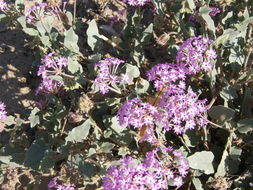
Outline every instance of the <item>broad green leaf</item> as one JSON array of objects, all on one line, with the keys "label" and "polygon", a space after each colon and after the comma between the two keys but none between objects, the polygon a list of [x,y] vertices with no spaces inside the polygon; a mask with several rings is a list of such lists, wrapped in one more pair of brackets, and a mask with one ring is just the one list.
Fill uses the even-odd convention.
[{"label": "broad green leaf", "polygon": [[150,85],[150,84],[147,80],[140,78],[139,79],[136,83],[135,86],[135,90],[137,93],[138,94],[142,94],[146,93]]},{"label": "broad green leaf", "polygon": [[40,38],[40,39],[44,46],[49,47],[51,47],[51,43],[49,37],[47,36],[43,36],[41,37]]},{"label": "broad green leaf", "polygon": [[78,61],[71,59],[73,58],[68,58],[68,70],[73,74],[79,71],[80,71],[81,67],[80,63]]},{"label": "broad green leaf", "polygon": [[219,124],[223,125],[226,121],[229,121],[233,119],[235,114],[235,111],[233,109],[225,107],[221,105],[217,105],[219,106],[214,106],[209,109],[208,113],[210,117],[214,120],[216,120]]},{"label": "broad green leaf", "polygon": [[237,129],[240,133],[244,133],[244,134],[249,132],[253,130],[253,119],[242,119],[244,120],[240,120],[237,124]]},{"label": "broad green leaf", "polygon": [[120,98],[105,98],[105,101],[108,106],[111,106],[116,105],[120,103]]},{"label": "broad green leaf", "polygon": [[232,100],[236,98],[238,98],[237,91],[236,93],[237,89],[236,88],[230,85],[226,87],[220,92],[221,97],[227,101]]},{"label": "broad green leaf", "polygon": [[45,153],[48,148],[44,141],[39,140],[35,140],[32,144],[27,151],[25,156],[24,165],[27,167],[38,168],[45,154]]},{"label": "broad green leaf", "polygon": [[193,183],[196,189],[197,190],[204,190],[201,182],[199,178],[194,177],[192,180]]},{"label": "broad green leaf", "polygon": [[89,119],[87,119],[84,123],[79,126],[76,127],[69,132],[66,138],[65,137],[66,142],[70,141],[71,142],[83,142],[87,137],[88,136],[91,125],[91,123]]},{"label": "broad green leaf", "polygon": [[53,80],[60,81],[58,82],[63,82],[63,78],[61,76],[57,75],[52,75],[47,78],[49,78]]},{"label": "broad green leaf", "polygon": [[142,33],[141,41],[142,45],[145,45],[149,43],[151,36],[152,38],[153,28],[153,24],[151,23]]},{"label": "broad green leaf", "polygon": [[165,1],[163,0],[152,0],[153,4],[154,4],[156,9],[159,14],[164,14],[163,8],[164,6],[163,2]]},{"label": "broad green leaf", "polygon": [[241,107],[241,111],[242,119],[249,118],[251,117],[252,111],[251,113],[252,104],[252,100],[251,89],[249,88],[245,88],[244,95]]},{"label": "broad green leaf", "polygon": [[36,125],[40,123],[40,120],[38,115],[35,115],[40,111],[36,106],[31,112],[31,113],[28,119],[29,119],[31,128],[35,127]]},{"label": "broad green leaf", "polygon": [[12,156],[0,156],[0,162],[4,163],[5,164],[9,164],[12,158]]},{"label": "broad green leaf", "polygon": [[73,20],[73,16],[71,12],[67,11],[66,14],[66,15],[68,19],[68,23],[71,27]]},{"label": "broad green leaf", "polygon": [[229,23],[229,19],[230,21],[233,15],[233,11],[229,11],[231,12],[228,12],[226,16],[222,19],[222,24],[224,24]]},{"label": "broad green leaf", "polygon": [[123,135],[121,134],[125,129],[125,127],[120,126],[120,125],[116,116],[112,117],[105,117],[103,121],[105,125],[106,128],[111,128],[109,129],[113,131],[118,135]]},{"label": "broad green leaf", "polygon": [[242,149],[234,146],[230,148],[232,149],[231,150],[227,161],[228,169],[228,173],[231,174],[236,174],[238,172],[240,163],[241,161],[240,157],[242,152]]},{"label": "broad green leaf", "polygon": [[201,7],[199,10],[200,15],[205,21],[207,25],[207,26],[213,33],[215,36],[215,28],[216,30],[214,23],[214,22],[209,14],[210,13],[212,9],[208,7]]},{"label": "broad green leaf", "polygon": [[97,45],[100,38],[100,36],[97,24],[94,18],[89,24],[89,26],[86,33],[87,33],[87,40],[88,44],[94,52],[96,45]]},{"label": "broad green leaf", "polygon": [[201,170],[202,171],[206,174],[210,174],[214,173],[214,169],[212,164],[214,157],[213,153],[210,151],[203,151],[201,152],[197,152],[192,155],[188,157],[187,156],[188,163],[189,161],[189,166],[193,169]]},{"label": "broad green leaf", "polygon": [[66,48],[73,52],[78,53],[79,53],[78,39],[78,35],[76,35],[76,34],[72,27],[70,29],[65,32],[64,45]]},{"label": "broad green leaf", "polygon": [[135,78],[139,77],[140,73],[139,68],[136,66],[130,64],[126,64],[126,75],[127,73],[130,78]]},{"label": "broad green leaf", "polygon": [[9,116],[4,119],[4,123],[9,126],[10,125],[12,125],[16,123],[15,121],[15,117],[13,116]]},{"label": "broad green leaf", "polygon": [[227,173],[227,164],[226,162],[228,158],[228,154],[227,150],[224,150],[223,155],[222,153],[222,157],[218,166],[217,170],[215,174],[215,177],[222,176],[222,177],[226,175]]},{"label": "broad green leaf", "polygon": [[106,153],[110,153],[111,151],[111,149],[113,149],[115,145],[111,143],[107,142],[106,142],[102,144],[100,150],[102,152]]},{"label": "broad green leaf", "polygon": [[23,0],[15,0],[15,8],[18,12],[22,12],[23,11],[25,7],[24,2]]},{"label": "broad green leaf", "polygon": [[187,2],[189,6],[189,7],[192,11],[193,13],[196,7],[194,0],[187,0]]},{"label": "broad green leaf", "polygon": [[38,36],[39,34],[40,33],[36,30],[32,28],[23,28],[23,31],[27,34],[31,36]]},{"label": "broad green leaf", "polygon": [[76,154],[78,155],[70,156],[69,155],[68,161],[67,161],[69,165],[74,166],[72,167],[76,168],[83,174],[87,177],[90,178],[94,175],[95,171],[95,169],[96,169],[94,165],[88,162],[84,161],[86,159],[82,157],[81,158],[80,154]]},{"label": "broad green leaf", "polygon": [[18,18],[17,21],[19,22],[23,29],[27,27],[26,24],[26,17],[24,16],[22,16]]},{"label": "broad green leaf", "polygon": [[4,14],[0,14],[0,21],[6,18],[6,15]]}]

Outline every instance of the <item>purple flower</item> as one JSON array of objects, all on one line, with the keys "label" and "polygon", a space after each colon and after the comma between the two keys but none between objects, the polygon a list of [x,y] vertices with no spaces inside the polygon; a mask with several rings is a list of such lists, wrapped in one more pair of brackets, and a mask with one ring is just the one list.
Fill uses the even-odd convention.
[{"label": "purple flower", "polygon": [[52,178],[48,185],[48,189],[51,190],[49,189],[53,188],[57,186],[57,177],[53,177],[55,178]]},{"label": "purple flower", "polygon": [[0,122],[6,118],[7,116],[7,112],[5,111],[6,107],[6,105],[2,102],[0,100]]},{"label": "purple flower", "polygon": [[[164,149],[157,148],[151,151],[146,153],[145,159],[141,162],[131,157],[125,157],[120,160],[120,165],[118,166],[114,165],[109,168],[107,174],[103,179],[103,186],[104,190],[120,190],[127,189],[134,190],[138,189],[147,190],[163,190],[168,189],[169,182],[175,186],[180,187],[183,183],[183,178],[187,176],[188,170],[189,168],[188,163],[183,156],[178,157],[174,152],[173,148],[169,147]],[[181,175],[180,170],[184,170],[184,175]]]},{"label": "purple flower", "polygon": [[172,91],[169,89],[163,93],[162,98],[158,107],[159,111],[160,117],[159,121],[162,125],[167,131],[172,130],[174,133],[179,134],[185,133],[184,132],[189,129],[193,129],[197,126],[203,126],[208,125],[204,115],[207,111],[206,100],[197,100],[197,94],[193,92],[190,87],[186,92],[182,93],[182,90],[176,91]]},{"label": "purple flower", "polygon": [[106,58],[103,60],[102,60],[95,64],[95,66],[98,70],[98,74],[95,80],[95,84],[98,86],[101,93],[104,94],[108,93],[111,84],[115,85],[121,83],[126,83],[130,82],[130,80],[127,74],[123,74],[119,75],[119,74],[117,71],[120,64],[124,63],[124,61],[117,58],[111,57],[110,58]]},{"label": "purple flower", "polygon": [[208,14],[211,16],[215,16],[221,12],[219,8],[215,7],[209,7],[212,9],[210,13]]},{"label": "purple flower", "polygon": [[166,89],[170,84],[174,83],[179,80],[185,80],[185,72],[186,74],[185,68],[184,66],[179,64],[163,63],[164,64],[159,64],[154,66],[151,70],[147,71],[147,76],[149,81],[154,81],[154,83],[156,90]]},{"label": "purple flower", "polygon": [[213,65],[212,60],[214,60],[217,56],[215,50],[211,48],[211,45],[213,41],[207,38],[205,38],[201,36],[196,36],[198,37],[192,37],[186,40],[181,46],[177,54],[176,60],[177,59],[177,64],[183,64],[186,68],[187,74],[195,74],[201,71],[202,70],[206,71],[210,71],[211,70]]},{"label": "purple flower", "polygon": [[31,6],[27,11],[26,9],[25,15],[27,23],[29,23],[30,24],[35,22],[39,20],[42,12],[44,12],[46,7],[47,7],[47,4],[45,3],[35,3],[35,5]]},{"label": "purple flower", "polygon": [[141,136],[140,142],[146,141],[151,143],[152,144],[153,144],[157,142],[156,136],[155,138],[154,128],[153,130],[158,115],[158,111],[157,108],[147,103],[142,102],[140,99],[136,98],[130,100],[125,102],[120,108],[117,113],[117,116],[119,120],[119,124],[122,126],[132,126],[139,129],[142,127],[146,126],[147,128],[144,134],[142,138]]},{"label": "purple flower", "polygon": [[136,98],[130,100],[125,102],[120,108],[117,113],[117,116],[119,120],[120,125],[123,126],[132,126],[135,128],[141,128],[143,125],[152,126],[154,125],[156,116],[158,113],[157,109],[153,106],[147,103],[142,102],[140,99]]},{"label": "purple flower", "polygon": [[37,75],[42,77],[42,79],[41,83],[38,88],[36,94],[40,93],[41,92],[46,94],[53,93],[57,93],[64,83],[60,81],[55,80],[50,78],[50,76],[61,75],[61,72],[62,74],[64,68],[68,65],[68,62],[66,58],[61,56],[61,57],[54,56],[54,53],[49,53],[42,58],[41,62],[44,64],[39,67],[37,74]]},{"label": "purple flower", "polygon": [[52,190],[50,189],[54,188],[58,190],[75,190],[75,185],[71,184],[72,185],[60,184],[59,184],[57,180],[58,180],[58,177],[54,177],[49,183],[48,186],[48,190]]},{"label": "purple flower", "polygon": [[0,10],[3,11],[7,8],[7,4],[4,0],[0,0]]},{"label": "purple flower", "polygon": [[130,5],[131,6],[143,6],[147,3],[152,1],[150,0],[121,0],[124,2]]}]

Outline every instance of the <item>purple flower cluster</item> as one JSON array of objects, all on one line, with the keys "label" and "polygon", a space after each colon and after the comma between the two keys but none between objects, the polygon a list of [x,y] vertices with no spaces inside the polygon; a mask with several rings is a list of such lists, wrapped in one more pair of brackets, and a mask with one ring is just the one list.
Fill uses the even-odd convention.
[{"label": "purple flower cluster", "polygon": [[37,75],[42,77],[42,81],[38,88],[36,93],[42,92],[47,94],[48,93],[57,93],[63,84],[63,82],[52,79],[50,76],[57,76],[61,75],[62,71],[68,64],[68,60],[64,57],[61,56],[59,57],[54,56],[54,53],[50,53],[46,55],[42,60],[43,65],[40,66],[38,71]]},{"label": "purple flower cluster", "polygon": [[124,2],[130,5],[131,6],[143,6],[147,3],[152,1],[150,0],[121,0]]},{"label": "purple flower cluster", "polygon": [[179,64],[163,63],[164,64],[159,64],[154,66],[151,70],[147,71],[147,76],[149,81],[154,81],[154,87],[157,89],[155,90],[160,90],[166,88],[171,84],[179,80],[185,80],[186,76],[185,75],[185,68],[184,66]]},{"label": "purple flower cluster", "polygon": [[44,13],[45,9],[47,6],[47,4],[45,3],[36,3],[28,9],[26,10],[25,15],[27,23],[29,23],[30,24],[35,22],[39,20],[39,18],[41,15],[41,13]]},{"label": "purple flower cluster", "polygon": [[111,57],[110,58],[106,58],[103,60],[102,60],[95,64],[95,66],[98,70],[98,74],[95,80],[95,84],[98,86],[101,93],[104,94],[108,93],[110,88],[110,85],[115,85],[121,83],[128,83],[130,79],[129,78],[127,74],[121,74],[120,77],[117,71],[120,64],[124,63],[124,61],[117,58]]},{"label": "purple flower cluster", "polygon": [[7,112],[5,111],[6,107],[6,105],[2,102],[0,100],[0,121],[4,120],[7,116]]},{"label": "purple flower cluster", "polygon": [[120,108],[117,113],[117,117],[119,118],[119,122],[121,126],[132,126],[139,129],[144,126],[148,127],[147,128],[144,135],[140,140],[140,142],[145,141],[149,142],[153,144],[157,142],[157,140],[154,133],[154,127],[156,120],[158,116],[158,112],[157,108],[147,103],[142,102],[140,99],[136,98],[130,100],[125,102]]},{"label": "purple flower cluster", "polygon": [[164,190],[170,188],[167,186],[174,186],[178,187],[182,186],[183,182],[183,178],[187,177],[189,167],[188,163],[184,157],[180,152],[174,150],[170,147],[162,149],[158,148],[146,153],[146,158],[143,162],[139,162],[131,157],[124,157],[120,162],[119,166],[114,165],[109,168],[107,174],[103,180],[103,186],[104,190],[137,190]]},{"label": "purple flower cluster", "polygon": [[122,105],[118,111],[117,116],[119,120],[119,124],[122,126],[132,126],[139,129],[144,126],[148,126],[148,127],[140,142],[146,141],[152,144],[157,142],[154,131],[154,126],[159,123],[165,131],[172,131],[176,134],[181,134],[189,130],[193,129],[197,126],[203,126],[207,125],[207,121],[205,118],[205,114],[207,111],[206,100],[197,100],[197,94],[193,92],[190,87],[185,93],[185,85],[182,81],[177,85],[171,85],[162,95],[162,97],[157,107],[151,105],[143,102],[137,98],[127,101]]},{"label": "purple flower cluster", "polygon": [[125,102],[120,108],[118,111],[117,116],[118,116],[120,125],[125,126],[133,126],[136,128],[140,128],[144,125],[150,126],[154,126],[155,121],[155,117],[156,119],[158,113],[157,108],[147,103],[142,102],[140,99],[136,98],[130,100]]},{"label": "purple flower cluster", "polygon": [[195,74],[201,71],[202,70],[206,71],[210,71],[213,65],[211,61],[217,57],[215,50],[210,47],[212,40],[205,38],[201,36],[196,36],[198,37],[192,37],[186,40],[182,45],[179,50],[176,58],[178,64],[182,64],[185,66],[187,74]]},{"label": "purple flower cluster", "polygon": [[208,14],[211,16],[215,16],[221,12],[219,8],[215,7],[209,7],[213,10]]},{"label": "purple flower cluster", "polygon": [[197,100],[197,94],[193,92],[191,88],[189,88],[186,93],[180,89],[177,93],[173,92],[169,89],[163,95],[159,105],[160,111],[160,122],[164,128],[168,131],[169,130],[173,130],[173,132],[177,134],[181,134],[185,132],[189,129],[189,130],[193,129],[197,126],[203,126],[208,125],[204,115],[207,111],[206,100]]},{"label": "purple flower cluster", "polygon": [[7,4],[4,0],[0,0],[0,11],[3,11],[7,8]]},{"label": "purple flower cluster", "polygon": [[51,190],[53,188],[57,190],[75,190],[75,185],[71,185],[73,184],[69,185],[63,184],[59,184],[57,180],[59,179],[56,177],[55,177],[49,182],[48,186],[48,190]]}]

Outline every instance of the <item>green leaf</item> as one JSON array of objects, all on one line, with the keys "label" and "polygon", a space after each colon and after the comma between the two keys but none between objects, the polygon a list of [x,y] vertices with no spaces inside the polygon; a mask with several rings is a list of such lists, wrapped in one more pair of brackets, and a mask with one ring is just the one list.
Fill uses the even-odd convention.
[{"label": "green leaf", "polygon": [[152,36],[153,30],[153,24],[151,23],[142,33],[141,41],[142,45],[145,45],[149,43]]},{"label": "green leaf", "polygon": [[192,180],[192,181],[194,185],[196,190],[204,190],[201,182],[199,178],[194,177]]},{"label": "green leaf", "polygon": [[23,29],[27,27],[26,24],[26,17],[24,16],[22,16],[18,18],[17,21],[19,22]]},{"label": "green leaf", "polygon": [[73,74],[81,70],[81,66],[82,67],[78,61],[71,59],[73,58],[68,58],[68,70]]},{"label": "green leaf", "polygon": [[67,137],[65,138],[66,142],[70,141],[71,142],[83,142],[87,137],[88,136],[91,125],[91,123],[89,119],[87,119],[84,123],[79,126],[76,127],[69,132]]},{"label": "green leaf", "polygon": [[244,120],[240,120],[237,124],[237,130],[241,133],[245,134],[253,130],[253,119],[242,119]]},{"label": "green leaf", "polygon": [[70,29],[65,32],[64,45],[66,48],[73,52],[78,53],[79,53],[78,39],[78,35],[76,35],[76,34],[72,27]]},{"label": "green leaf", "polygon": [[108,128],[109,128],[114,131],[117,135],[123,135],[121,134],[125,129],[125,127],[120,126],[120,125],[116,116],[112,117],[109,116],[108,118],[108,116],[104,118],[103,122],[105,123],[105,127]]},{"label": "green leaf", "polygon": [[13,116],[9,116],[4,119],[4,123],[9,126],[15,124],[16,122],[15,121],[15,117]]},{"label": "green leaf", "polygon": [[15,7],[18,12],[22,12],[23,11],[25,7],[24,2],[23,0],[15,0]]},{"label": "green leaf", "polygon": [[241,111],[242,119],[249,118],[251,117],[252,111],[251,113],[252,104],[252,100],[251,89],[249,88],[245,88],[244,95],[241,107]]},{"label": "green leaf", "polygon": [[75,168],[76,168],[83,174],[87,177],[90,178],[94,175],[95,171],[95,169],[96,169],[94,165],[88,162],[85,162],[84,159],[86,158],[84,158],[79,155],[75,155],[73,156],[69,156],[68,160],[68,164],[74,167]]},{"label": "green leaf", "polygon": [[68,23],[71,27],[73,20],[73,16],[71,12],[67,11],[66,14],[66,15],[68,19]]},{"label": "green leaf", "polygon": [[51,43],[49,37],[47,36],[41,36],[40,39],[43,45],[47,47],[51,47]]},{"label": "green leaf", "polygon": [[210,151],[204,151],[200,152],[197,152],[187,158],[189,163],[189,166],[193,169],[201,170],[202,171],[206,174],[210,174],[214,173],[214,169],[212,164],[214,157],[213,153]]},{"label": "green leaf", "polygon": [[58,82],[63,82],[63,78],[61,76],[57,75],[52,75],[47,77],[53,80],[60,81]]},{"label": "green leaf", "polygon": [[226,175],[227,171],[227,165],[226,161],[228,158],[228,154],[227,150],[224,150],[222,156],[222,157],[218,166],[217,170],[215,174],[215,177],[222,176],[222,177]]},{"label": "green leaf", "polygon": [[12,156],[0,156],[0,162],[4,163],[5,164],[9,164],[12,158]]},{"label": "green leaf", "polygon": [[39,34],[40,33],[36,30],[32,28],[23,28],[23,31],[27,34],[31,36],[38,36]]},{"label": "green leaf", "polygon": [[6,18],[6,15],[4,14],[0,14],[0,21]]},{"label": "green leaf", "polygon": [[31,146],[29,148],[26,153],[24,163],[25,166],[28,167],[38,168],[43,158],[48,147],[45,143],[44,141],[39,140],[35,140]]},{"label": "green leaf", "polygon": [[140,78],[135,84],[135,90],[137,93],[138,94],[142,94],[146,93],[150,85],[150,84],[147,80]]},{"label": "green leaf", "polygon": [[192,11],[193,13],[196,7],[194,0],[187,0],[187,2],[189,6],[189,7]]},{"label": "green leaf", "polygon": [[220,92],[220,96],[227,101],[232,100],[238,98],[237,91],[236,93],[237,89],[236,88],[230,85],[226,87]]},{"label": "green leaf", "polygon": [[88,45],[90,46],[93,51],[94,51],[96,46],[97,46],[99,39],[100,41],[100,36],[96,21],[95,20],[94,18],[89,24],[87,31],[87,33],[86,31],[88,37],[87,38]]},{"label": "green leaf", "polygon": [[207,7],[201,7],[199,10],[200,15],[205,21],[207,25],[207,26],[213,33],[215,36],[215,28],[216,30],[214,23],[214,22],[209,14],[212,10],[211,8]]},{"label": "green leaf", "polygon": [[233,15],[233,11],[229,11],[231,12],[228,12],[226,16],[222,19],[222,24],[230,23],[229,20],[231,20],[231,19]]},{"label": "green leaf", "polygon": [[139,68],[136,66],[130,64],[126,64],[126,75],[127,73],[130,78],[135,78],[139,77],[140,73]]},{"label": "green leaf", "polygon": [[159,15],[160,14],[164,14],[163,7],[164,9],[164,3],[163,5],[164,0],[152,0],[153,4],[154,4],[156,9]]},{"label": "green leaf", "polygon": [[102,144],[100,150],[102,152],[106,153],[110,153],[111,151],[111,149],[113,149],[115,145],[111,143],[107,142],[106,142]]},{"label": "green leaf", "polygon": [[234,146],[232,147],[231,148],[230,154],[227,161],[228,169],[228,173],[231,174],[236,174],[238,172],[240,163],[241,161],[240,157],[242,152],[242,149]]},{"label": "green leaf", "polygon": [[219,105],[218,106],[214,106],[210,109],[209,109],[208,113],[210,117],[214,120],[218,120],[216,121],[221,125],[222,125],[227,121],[229,121],[233,119],[235,114],[235,111],[233,109],[229,108]]},{"label": "green leaf", "polygon": [[31,112],[31,113],[28,119],[29,119],[31,128],[35,127],[36,125],[40,123],[40,120],[38,115],[35,115],[40,111],[36,106]]}]

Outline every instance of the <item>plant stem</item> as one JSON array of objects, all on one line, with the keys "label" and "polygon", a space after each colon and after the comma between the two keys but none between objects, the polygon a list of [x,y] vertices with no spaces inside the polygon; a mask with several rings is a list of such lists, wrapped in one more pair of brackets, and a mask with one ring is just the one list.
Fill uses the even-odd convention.
[{"label": "plant stem", "polygon": [[74,11],[73,15],[74,19],[73,20],[73,24],[76,23],[76,12],[77,0],[74,0]]}]

